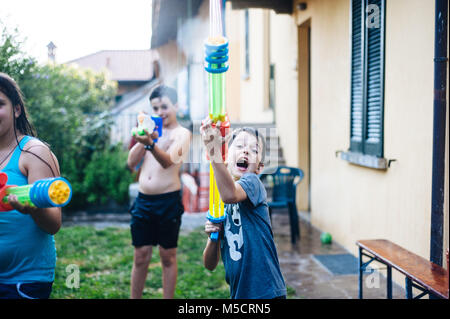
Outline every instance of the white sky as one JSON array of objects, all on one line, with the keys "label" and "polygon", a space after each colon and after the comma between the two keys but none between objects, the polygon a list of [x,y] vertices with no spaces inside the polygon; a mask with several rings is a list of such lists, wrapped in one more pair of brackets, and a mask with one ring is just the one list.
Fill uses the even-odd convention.
[{"label": "white sky", "polygon": [[56,61],[61,63],[103,50],[125,50],[150,49],[151,31],[152,0],[129,0],[125,1],[111,0],[0,0],[0,19],[10,31],[17,27],[21,38],[26,40],[25,51],[36,58],[41,62],[47,61],[47,45],[51,40],[56,46]]}]

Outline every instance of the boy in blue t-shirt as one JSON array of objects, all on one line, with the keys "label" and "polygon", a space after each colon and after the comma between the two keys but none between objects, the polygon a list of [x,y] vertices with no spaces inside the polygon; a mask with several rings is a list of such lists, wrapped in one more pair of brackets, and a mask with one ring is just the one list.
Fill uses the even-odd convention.
[{"label": "boy in blue t-shirt", "polygon": [[215,269],[221,256],[225,269],[227,282],[230,286],[230,294],[232,299],[261,299],[286,298],[286,287],[280,268],[272,232],[266,199],[267,195],[264,187],[257,175],[263,167],[262,158],[264,151],[264,138],[255,130],[251,128],[244,128],[236,130],[232,133],[228,153],[227,164],[223,163],[220,151],[222,139],[219,130],[211,127],[211,121],[208,117],[203,123],[200,131],[212,163],[218,189],[225,206],[227,217],[223,224],[214,224],[207,220],[204,231],[208,234],[220,231],[219,241],[215,242],[208,239],[203,255],[204,266],[211,271]]}]

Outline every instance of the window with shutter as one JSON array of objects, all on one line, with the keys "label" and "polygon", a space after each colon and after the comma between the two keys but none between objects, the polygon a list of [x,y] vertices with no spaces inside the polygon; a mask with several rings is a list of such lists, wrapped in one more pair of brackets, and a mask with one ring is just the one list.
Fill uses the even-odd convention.
[{"label": "window with shutter", "polygon": [[383,158],[383,120],[384,98],[384,50],[385,0],[351,0],[352,10],[351,27],[352,25],[351,44],[351,94],[350,98],[351,104],[350,151]]}]

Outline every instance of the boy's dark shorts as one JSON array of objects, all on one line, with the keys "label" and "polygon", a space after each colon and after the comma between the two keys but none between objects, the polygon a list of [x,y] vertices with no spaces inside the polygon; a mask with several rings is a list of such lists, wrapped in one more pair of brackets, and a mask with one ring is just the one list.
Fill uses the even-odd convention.
[{"label": "boy's dark shorts", "polygon": [[130,226],[133,246],[138,247],[148,245],[154,246],[159,245],[165,249],[176,248],[181,224],[181,216],[184,212],[184,208],[182,204],[180,191],[175,191],[167,193],[155,195],[150,195],[139,193],[133,205],[130,210],[132,216]]}]

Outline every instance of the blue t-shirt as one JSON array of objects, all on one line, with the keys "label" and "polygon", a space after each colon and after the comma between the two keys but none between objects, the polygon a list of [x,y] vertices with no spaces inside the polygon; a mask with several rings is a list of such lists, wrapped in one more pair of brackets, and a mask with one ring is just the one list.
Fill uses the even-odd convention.
[{"label": "blue t-shirt", "polygon": [[247,194],[247,199],[239,203],[226,205],[227,217],[224,223],[223,237],[221,243],[221,254],[225,269],[227,282],[230,286],[230,294],[232,299],[269,299],[286,295],[286,286],[280,268],[276,249],[273,238],[266,199],[267,195],[263,184],[255,174],[249,173],[243,175],[238,182]]},{"label": "blue t-shirt", "polygon": [[[45,232],[38,227],[30,215],[23,214],[15,210],[4,212],[0,212],[0,283],[7,284],[11,284],[37,282],[53,282],[56,259],[56,252],[53,236]],[[18,145],[7,165],[2,171],[8,175],[7,185],[15,185],[20,186],[28,184],[27,177],[22,174],[19,168],[19,160],[22,152]],[[19,142],[22,150],[31,137],[26,136]]]}]

